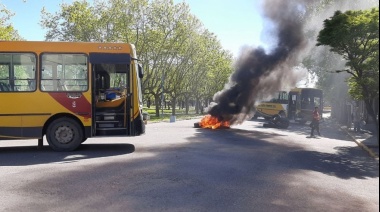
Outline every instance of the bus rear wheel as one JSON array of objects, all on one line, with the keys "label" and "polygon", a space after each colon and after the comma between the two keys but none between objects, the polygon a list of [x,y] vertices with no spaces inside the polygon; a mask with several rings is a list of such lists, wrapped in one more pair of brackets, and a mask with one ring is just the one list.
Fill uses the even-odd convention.
[{"label": "bus rear wheel", "polygon": [[74,119],[66,118],[60,118],[55,120],[48,126],[46,134],[47,140],[49,145],[53,150],[58,151],[72,151],[79,147],[82,142],[84,138],[82,128]]}]

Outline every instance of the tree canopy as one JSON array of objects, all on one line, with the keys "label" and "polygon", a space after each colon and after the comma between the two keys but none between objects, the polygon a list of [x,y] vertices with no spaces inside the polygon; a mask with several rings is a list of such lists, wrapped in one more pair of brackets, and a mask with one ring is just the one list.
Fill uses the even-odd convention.
[{"label": "tree canopy", "polygon": [[347,72],[351,76],[349,80],[349,92],[354,99],[359,100],[364,100],[368,112],[372,119],[378,121],[372,107],[374,98],[378,97],[379,93],[379,7],[366,10],[360,10],[356,11],[350,10],[345,12],[337,11],[331,18],[324,20],[324,27],[319,33],[316,46],[320,46],[324,45],[329,46],[331,51],[340,55],[347,61],[346,64],[347,69],[341,70],[337,70],[337,72]]},{"label": "tree canopy", "polygon": [[[196,17],[190,13],[189,6],[184,2],[175,4],[172,0],[157,0],[153,1],[143,0],[101,0],[90,3],[85,0],[75,1],[70,4],[63,3],[58,11],[53,14],[43,9],[42,14],[41,25],[47,29],[46,40],[104,42],[126,42],[135,44],[139,58],[142,62],[145,74],[142,84],[146,99],[153,98],[156,104],[156,113],[158,117],[161,102],[168,99],[174,106],[177,101],[186,101],[190,98],[204,101],[211,99],[213,94],[222,89],[232,70],[232,55],[223,49],[219,41],[214,34],[210,33]],[[206,89],[207,84],[216,83],[211,86]],[[171,113],[175,114],[175,107]]]},{"label": "tree canopy", "polygon": [[11,23],[9,23],[10,18],[14,15],[11,11],[5,8],[5,6],[0,3],[0,40],[20,40],[21,38],[17,31],[14,28]]}]

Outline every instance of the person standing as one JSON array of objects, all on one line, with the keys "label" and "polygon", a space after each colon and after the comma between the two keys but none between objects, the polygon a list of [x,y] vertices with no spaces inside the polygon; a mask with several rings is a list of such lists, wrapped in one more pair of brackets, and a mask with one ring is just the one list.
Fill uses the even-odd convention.
[{"label": "person standing", "polygon": [[316,131],[320,137],[321,135],[319,130],[319,126],[320,116],[318,109],[318,106],[316,106],[312,114],[312,121],[310,127],[311,125],[311,133],[310,137],[314,137],[314,130],[316,130]]}]

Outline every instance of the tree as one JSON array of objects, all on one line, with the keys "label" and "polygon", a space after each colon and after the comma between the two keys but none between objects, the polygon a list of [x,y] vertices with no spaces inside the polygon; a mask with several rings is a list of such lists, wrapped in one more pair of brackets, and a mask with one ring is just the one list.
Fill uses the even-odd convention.
[{"label": "tree", "polygon": [[[343,69],[345,66],[345,62],[340,54],[330,52],[328,46],[323,47],[315,45],[319,31],[323,28],[323,21],[334,14],[336,7],[343,11],[350,10],[363,10],[374,7],[377,7],[379,4],[378,0],[368,0],[364,1],[352,0],[316,0],[314,1],[309,1],[304,15],[302,21],[305,22],[306,29],[305,34],[311,46],[302,63],[307,68],[310,78],[315,81],[315,86],[322,89],[324,94],[324,100],[333,106],[333,109],[331,115],[343,122],[347,121],[348,115],[342,112],[341,108],[346,105],[346,101],[352,100],[348,93],[347,81],[346,79],[348,74],[337,73],[332,70]],[[338,99],[333,97],[337,96],[341,97]]]},{"label": "tree", "polygon": [[[213,95],[220,90],[222,90],[232,72],[232,54],[222,49],[222,47],[219,41],[215,35],[207,30],[202,30],[196,34],[192,35],[193,43],[192,41],[192,46],[195,51],[195,53],[191,59],[189,71],[187,71],[188,75],[187,79],[183,88],[182,95],[186,103],[192,98],[195,98],[196,113],[198,114],[201,107],[206,106],[207,102],[212,99]],[[186,115],[190,109],[186,106]]]},{"label": "tree", "polygon": [[354,11],[350,10],[344,13],[340,11],[336,11],[332,17],[324,21],[324,27],[319,33],[316,46],[326,45],[330,47],[330,51],[334,52],[342,56],[347,61],[346,66],[349,69],[337,70],[337,72],[346,72],[351,75],[349,82],[349,92],[354,99],[364,101],[369,115],[376,124],[377,134],[378,136],[378,120],[373,107],[374,99],[379,96],[379,11],[379,7],[368,10],[364,10]]},{"label": "tree", "polygon": [[10,11],[5,8],[1,3],[0,6],[0,40],[21,40],[22,38],[10,23],[8,23],[10,19],[14,14]]},{"label": "tree", "polygon": [[[212,73],[218,71],[230,72],[230,67],[226,68],[226,64],[231,64],[232,58],[227,56],[215,36],[205,30],[202,24],[195,16],[191,15],[189,6],[184,2],[175,4],[173,0],[103,0],[95,1],[77,0],[69,4],[62,3],[60,10],[52,14],[43,9],[41,25],[47,29],[46,40],[101,42],[125,42],[135,44],[139,59],[142,63],[145,72],[142,84],[144,96],[149,98],[154,98],[157,117],[161,108],[162,97],[170,99],[172,103],[172,115],[176,114],[174,104],[181,98],[185,99],[196,98],[194,94],[205,86],[191,87],[197,82],[211,83],[213,81],[205,80]],[[222,87],[224,83],[212,87],[206,91],[211,91],[215,88]]]}]

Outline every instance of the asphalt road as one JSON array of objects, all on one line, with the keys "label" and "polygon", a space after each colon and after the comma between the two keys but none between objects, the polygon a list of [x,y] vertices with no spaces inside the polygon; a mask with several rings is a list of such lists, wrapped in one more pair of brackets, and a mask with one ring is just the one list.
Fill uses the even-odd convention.
[{"label": "asphalt road", "polygon": [[82,145],[79,150],[67,153],[54,152],[46,145],[41,149],[36,149],[37,141],[0,141],[0,211],[164,211],[331,211],[379,211],[379,163],[366,153],[333,123],[327,122],[321,123],[322,138],[307,138],[311,129],[305,125],[292,124],[287,130],[263,128],[262,121],[247,121],[230,129],[216,130],[194,128],[193,123],[200,120],[188,120],[171,123],[148,123],[146,135],[135,137],[90,138]]}]

